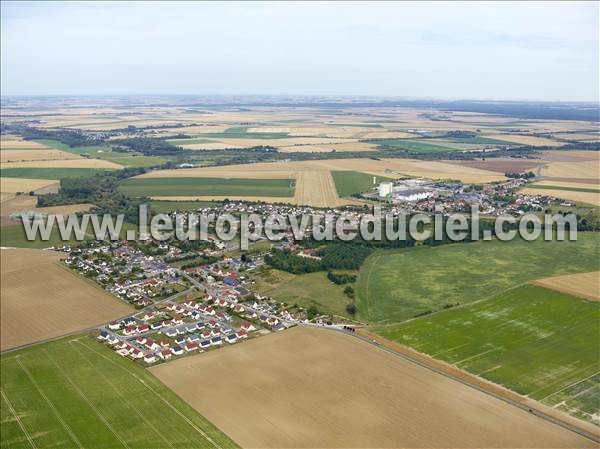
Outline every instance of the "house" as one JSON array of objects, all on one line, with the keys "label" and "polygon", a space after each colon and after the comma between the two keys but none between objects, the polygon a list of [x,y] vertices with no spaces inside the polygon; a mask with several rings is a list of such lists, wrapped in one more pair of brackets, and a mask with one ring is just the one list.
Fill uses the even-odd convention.
[{"label": "house", "polygon": [[175,339],[176,344],[181,345],[184,343],[185,343],[185,337],[181,336],[180,336],[176,338]]},{"label": "house", "polygon": [[130,326],[135,324],[136,322],[135,318],[131,317],[126,317],[128,318],[124,318],[123,321],[122,320],[124,326]]},{"label": "house", "polygon": [[192,325],[186,325],[185,328],[184,328],[187,333],[190,333],[196,331],[197,329],[195,324],[190,324]]},{"label": "house", "polygon": [[198,344],[195,342],[188,342],[184,347],[184,348],[186,352],[190,352],[195,350],[198,349]]},{"label": "house", "polygon": [[119,342],[119,339],[114,335],[109,335],[107,339],[106,340],[109,344],[113,345]]},{"label": "house", "polygon": [[128,326],[124,329],[123,334],[126,335],[130,335],[136,332],[136,327],[134,326]]},{"label": "house", "polygon": [[163,350],[159,352],[159,357],[164,360],[169,360],[172,356],[171,350],[169,349],[163,349]]},{"label": "house", "polygon": [[278,331],[284,330],[285,328],[285,326],[281,323],[279,323],[274,326],[273,325],[273,330]]},{"label": "house", "polygon": [[241,326],[242,330],[249,332],[254,330],[257,328],[250,322],[246,322],[248,321],[244,322],[243,322]]},{"label": "house", "polygon": [[133,350],[129,352],[133,358],[141,358],[144,356],[141,350],[137,349],[138,348],[133,348]]},{"label": "house", "polygon": [[144,324],[137,327],[137,331],[141,333],[146,332],[151,328],[148,325]]},{"label": "house", "polygon": [[210,320],[208,323],[209,326],[214,329],[214,328],[218,328],[219,326],[216,320]]},{"label": "house", "polygon": [[248,338],[247,332],[243,330],[240,330],[235,334],[238,339],[247,338]]},{"label": "house", "polygon": [[183,350],[180,346],[176,346],[172,348],[171,351],[173,355],[179,355],[183,354]]},{"label": "house", "polygon": [[170,345],[170,344],[169,340],[165,339],[161,339],[163,340],[160,340],[159,345],[164,348],[168,348]]},{"label": "house", "polygon": [[115,348],[120,350],[123,349],[127,348],[128,344],[127,343],[123,341],[119,341],[115,346]]},{"label": "house", "polygon": [[203,330],[205,328],[205,324],[202,322],[198,322],[196,325],[197,330]]},{"label": "house", "polygon": [[237,304],[234,309],[235,312],[239,313],[243,313],[245,310],[245,309],[241,304]]},{"label": "house", "polygon": [[177,330],[173,328],[171,328],[164,332],[167,336],[172,338],[176,336],[177,334]]},{"label": "house", "polygon": [[136,338],[136,342],[139,344],[145,344],[147,340],[147,338],[143,336],[139,336]]},{"label": "house", "polygon": [[237,340],[237,338],[235,334],[228,334],[225,338],[227,342],[227,343],[232,344],[236,342]]},{"label": "house", "polygon": [[150,327],[152,330],[156,330],[162,328],[163,326],[163,322],[159,321],[158,322],[152,323],[150,326]]},{"label": "house", "polygon": [[179,316],[177,316],[172,319],[173,324],[178,325],[183,323],[183,319]]},{"label": "house", "polygon": [[128,355],[129,355],[129,351],[126,349],[120,349],[117,351],[117,355],[118,354],[124,357]]},{"label": "house", "polygon": [[144,356],[144,362],[151,364],[152,363],[156,362],[156,358],[154,354],[153,353],[149,353]]},{"label": "house", "polygon": [[193,334],[188,337],[188,341],[192,342],[196,342],[200,340],[200,336],[197,334]]},{"label": "house", "polygon": [[210,340],[210,341],[212,345],[218,346],[222,345],[222,341],[221,337],[215,337]]},{"label": "house", "polygon": [[96,337],[100,340],[106,340],[108,338],[109,334],[105,331],[101,331],[98,337]]},{"label": "house", "polygon": [[148,339],[145,344],[146,347],[151,350],[156,350],[160,348],[160,347],[156,342],[151,339]]},{"label": "house", "polygon": [[121,329],[122,325],[121,323],[117,322],[112,322],[107,326],[112,330],[117,330]]},{"label": "house", "polygon": [[211,344],[210,340],[202,340],[199,344],[200,348],[204,349],[209,347]]},{"label": "house", "polygon": [[212,336],[212,332],[208,330],[206,330],[202,332],[201,336],[206,339],[210,338]]}]

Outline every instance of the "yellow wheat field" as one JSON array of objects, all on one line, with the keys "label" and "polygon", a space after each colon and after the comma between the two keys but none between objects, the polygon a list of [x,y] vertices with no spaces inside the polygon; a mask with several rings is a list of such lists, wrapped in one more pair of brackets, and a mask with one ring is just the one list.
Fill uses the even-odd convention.
[{"label": "yellow wheat field", "polygon": [[[82,159],[81,156],[63,151],[54,149],[24,149],[20,150],[14,149],[5,149],[0,152],[0,163],[2,163],[4,168],[6,163],[15,163],[35,161],[61,160]],[[41,166],[45,166],[43,163]]]},{"label": "yellow wheat field", "polygon": [[20,192],[25,192],[36,191],[54,186],[58,187],[59,183],[58,180],[36,179],[19,178],[1,177],[0,180],[0,191],[4,194],[12,194]]}]

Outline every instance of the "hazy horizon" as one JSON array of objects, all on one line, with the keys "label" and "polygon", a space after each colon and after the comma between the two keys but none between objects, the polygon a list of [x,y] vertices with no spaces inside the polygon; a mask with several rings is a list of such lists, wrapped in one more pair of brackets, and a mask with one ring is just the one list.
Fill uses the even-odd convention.
[{"label": "hazy horizon", "polygon": [[216,2],[198,3],[2,2],[2,96],[172,96],[332,96],[461,100],[599,102],[599,6],[597,2],[467,3],[271,3],[224,3]]}]

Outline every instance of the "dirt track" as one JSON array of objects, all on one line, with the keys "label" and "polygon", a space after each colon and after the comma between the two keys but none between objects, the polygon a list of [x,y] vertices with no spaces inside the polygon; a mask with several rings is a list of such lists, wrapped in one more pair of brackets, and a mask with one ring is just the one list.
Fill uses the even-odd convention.
[{"label": "dirt track", "polygon": [[151,372],[243,447],[284,447],[288,448],[329,447],[445,447],[464,448],[501,447],[595,447],[592,442],[474,389],[363,342],[340,333],[311,328],[295,328],[286,331],[152,368]]}]

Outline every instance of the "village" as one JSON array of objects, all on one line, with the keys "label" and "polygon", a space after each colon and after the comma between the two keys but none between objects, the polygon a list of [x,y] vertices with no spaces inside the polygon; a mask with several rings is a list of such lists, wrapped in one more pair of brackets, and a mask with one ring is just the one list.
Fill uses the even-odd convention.
[{"label": "village", "polygon": [[[275,250],[288,250],[301,257],[320,260],[315,250],[298,245],[290,229],[281,241],[261,246],[264,250],[241,254],[235,243],[222,241],[212,234],[208,244],[182,250],[175,241],[162,242],[151,240],[143,243],[123,240],[113,241],[87,242],[72,248],[66,245],[59,249],[69,254],[64,263],[72,269],[97,283],[108,292],[135,307],[138,312],[102,326],[97,338],[121,355],[148,365],[233,344],[300,324],[311,324],[345,326],[345,322],[326,315],[308,316],[305,310],[249,290],[253,282],[250,274],[265,263],[265,257]],[[467,210],[472,205],[482,206],[484,214],[522,214],[528,211],[541,211],[553,201],[550,197],[526,195],[516,191],[525,181],[521,179],[510,180],[478,189],[458,183],[433,183],[418,180],[400,181],[391,185],[380,185],[371,196],[390,197],[389,192],[400,192],[415,187],[429,193],[414,200],[383,202],[384,211],[393,214],[441,211],[448,213]],[[198,208],[197,213],[233,214],[254,213],[264,217],[270,214],[297,215],[324,212],[311,207],[231,201]],[[326,210],[332,215],[347,214],[358,216],[365,212],[361,207]],[[178,210],[169,214],[173,219],[184,214]]]}]

